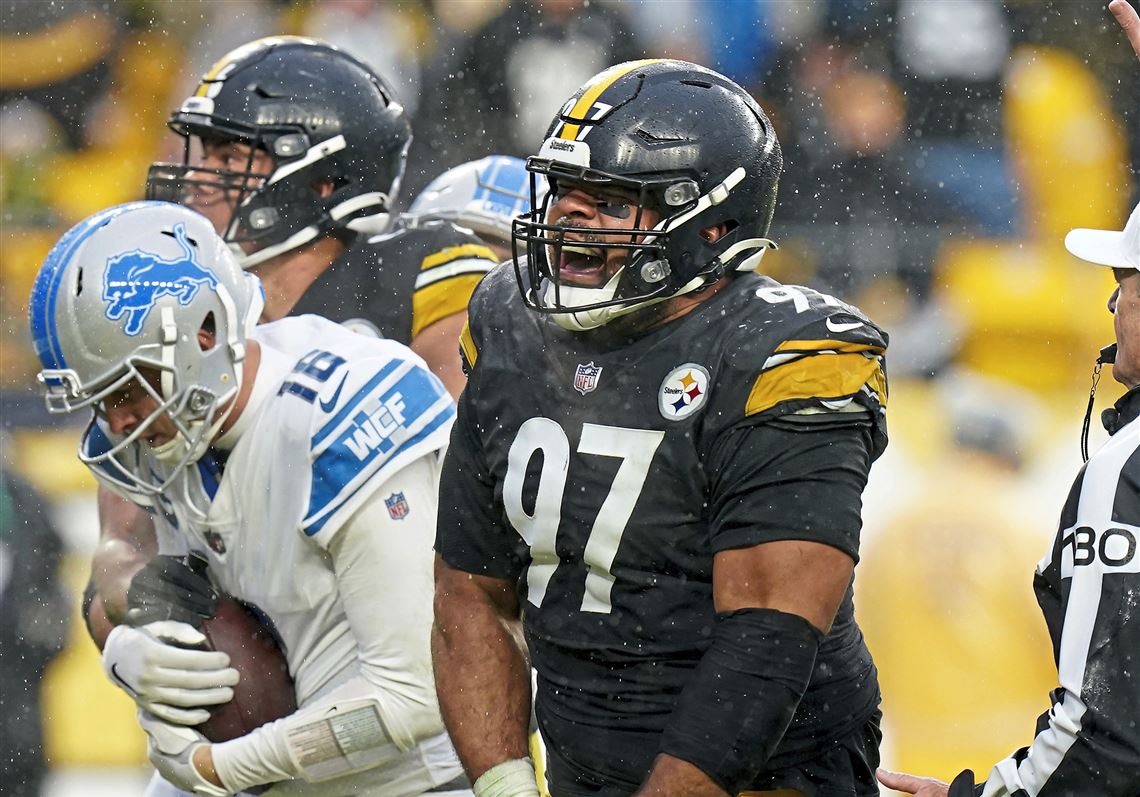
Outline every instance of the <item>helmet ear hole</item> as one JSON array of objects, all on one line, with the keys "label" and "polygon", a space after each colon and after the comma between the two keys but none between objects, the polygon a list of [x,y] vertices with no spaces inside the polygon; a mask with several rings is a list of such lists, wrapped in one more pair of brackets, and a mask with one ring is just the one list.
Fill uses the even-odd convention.
[{"label": "helmet ear hole", "polygon": [[216,321],[214,313],[210,311],[203,320],[198,332],[198,341],[202,351],[209,351],[216,347],[217,343],[216,336]]}]

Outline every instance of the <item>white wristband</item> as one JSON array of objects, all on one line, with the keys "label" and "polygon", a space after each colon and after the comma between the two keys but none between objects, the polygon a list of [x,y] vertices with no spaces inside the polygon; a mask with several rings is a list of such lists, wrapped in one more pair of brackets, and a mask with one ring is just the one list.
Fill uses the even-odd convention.
[{"label": "white wristband", "polygon": [[483,773],[476,781],[473,787],[475,797],[540,797],[535,769],[532,759],[528,757],[502,762]]}]

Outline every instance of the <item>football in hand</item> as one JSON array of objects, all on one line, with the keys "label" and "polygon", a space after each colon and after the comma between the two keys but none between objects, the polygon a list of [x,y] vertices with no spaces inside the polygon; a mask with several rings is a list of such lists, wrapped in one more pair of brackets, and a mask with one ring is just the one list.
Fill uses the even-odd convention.
[{"label": "football in hand", "polygon": [[234,689],[234,697],[227,703],[210,708],[211,718],[197,727],[211,742],[222,742],[242,736],[265,724],[293,713],[296,709],[294,685],[288,669],[287,661],[274,636],[250,609],[229,596],[221,595],[213,617],[203,622],[199,629],[206,637],[210,648],[228,654],[231,666],[238,671],[240,678]]}]

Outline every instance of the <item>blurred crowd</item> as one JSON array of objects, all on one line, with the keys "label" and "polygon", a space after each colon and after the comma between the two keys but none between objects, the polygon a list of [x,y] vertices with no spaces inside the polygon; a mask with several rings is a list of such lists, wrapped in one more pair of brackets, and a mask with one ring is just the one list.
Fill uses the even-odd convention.
[{"label": "blurred crowd", "polygon": [[[533,155],[559,100],[608,64],[643,57],[681,57],[715,68],[749,88],[774,119],[787,159],[772,234],[782,248],[764,260],[776,279],[812,285],[858,304],[891,332],[891,449],[872,475],[859,603],[886,694],[888,764],[946,776],[964,753],[975,766],[1004,755],[1032,730],[1019,724],[1038,713],[1052,677],[1044,628],[1028,598],[1033,564],[1044,551],[1077,457],[1077,439],[1093,356],[1111,337],[1110,315],[1087,313],[1110,293],[1110,275],[1075,266],[1060,244],[1070,227],[1119,229],[1136,198],[1140,142],[1140,72],[1100,0],[426,0],[125,2],[7,0],[0,7],[0,408],[4,428],[3,463],[45,492],[61,534],[44,526],[38,544],[0,535],[0,601],[14,560],[64,557],[64,584],[81,587],[82,560],[95,537],[90,479],[73,457],[74,431],[55,434],[37,396],[25,317],[28,292],[38,265],[61,231],[99,208],[141,197],[149,163],[175,155],[182,142],[165,129],[165,119],[217,58],[248,39],[276,33],[308,35],[334,43],[372,65],[400,91],[415,131],[402,202],[450,166],[490,153]],[[70,645],[51,670],[44,693],[49,759],[63,765],[137,764],[143,755],[126,700],[102,682],[94,650],[73,627]],[[995,738],[963,741],[954,724],[988,710]],[[922,674],[907,654],[916,646],[946,649],[936,667]],[[89,715],[126,717],[118,737],[90,734]],[[7,633],[0,659],[5,684],[38,680],[15,670]],[[1037,673],[1004,665],[1040,659]],[[977,690],[972,703],[947,683]],[[42,649],[59,647],[45,632]],[[1100,407],[1116,398],[1103,388]]]}]

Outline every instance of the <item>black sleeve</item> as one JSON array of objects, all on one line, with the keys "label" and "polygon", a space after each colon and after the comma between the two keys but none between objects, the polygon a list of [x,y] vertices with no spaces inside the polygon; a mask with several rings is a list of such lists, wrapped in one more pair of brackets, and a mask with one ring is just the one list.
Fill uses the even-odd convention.
[{"label": "black sleeve", "polygon": [[861,494],[866,484],[872,457],[872,424],[869,417],[861,414],[832,414],[809,416],[794,416],[761,424],[743,425],[725,432],[713,447],[710,468],[710,539],[714,551],[745,547],[767,542],[792,539],[817,541],[840,549],[857,561],[861,526]]},{"label": "black sleeve", "polygon": [[499,578],[516,578],[526,564],[526,549],[521,539],[504,521],[500,498],[496,493],[494,482],[485,464],[477,434],[471,403],[472,389],[470,383],[459,399],[457,419],[453,427],[441,477],[437,529],[436,550],[448,565],[467,572]]}]

